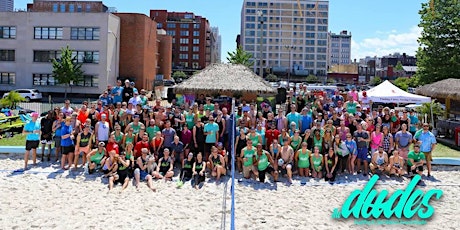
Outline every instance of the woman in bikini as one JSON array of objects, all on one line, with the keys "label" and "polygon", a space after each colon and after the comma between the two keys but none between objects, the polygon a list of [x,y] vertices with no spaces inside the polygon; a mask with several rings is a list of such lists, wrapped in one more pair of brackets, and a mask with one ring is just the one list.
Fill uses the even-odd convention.
[{"label": "woman in bikini", "polygon": [[406,173],[404,169],[406,168],[404,159],[400,156],[398,150],[394,150],[392,155],[389,159],[389,163],[387,169],[388,173],[389,171],[390,176],[395,176],[399,177],[406,174]]},{"label": "woman in bikini", "polygon": [[[278,144],[278,140],[274,139],[271,145],[270,146],[270,154],[273,160],[276,161],[277,161],[279,157],[279,153],[281,152],[281,146],[282,145]],[[277,170],[278,170],[278,164],[274,164],[274,169]]]}]

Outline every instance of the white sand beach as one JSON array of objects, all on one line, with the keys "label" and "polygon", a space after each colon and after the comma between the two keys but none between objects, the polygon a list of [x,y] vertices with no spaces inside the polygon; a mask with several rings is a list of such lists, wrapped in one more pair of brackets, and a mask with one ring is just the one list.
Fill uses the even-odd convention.
[{"label": "white sand beach", "polygon": [[[0,229],[105,229],[109,228],[126,229],[221,229],[225,215],[225,229],[230,229],[230,179],[226,177],[224,182],[218,185],[212,182],[206,182],[202,189],[198,190],[192,188],[189,181],[179,190],[174,182],[155,181],[154,185],[159,189],[156,193],[151,192],[144,183],[138,192],[132,184],[120,195],[120,185],[116,186],[112,192],[108,193],[107,180],[96,176],[84,176],[83,170],[58,172],[57,167],[46,162],[40,163],[24,173],[11,173],[22,166],[23,162],[19,156],[0,155],[0,214]],[[236,183],[236,229],[382,229],[383,225],[357,225],[353,218],[336,220],[331,217],[333,209],[340,207],[351,192],[364,186],[365,181],[352,179],[350,183],[330,185],[322,181],[309,180],[306,185],[301,185],[299,179],[295,180],[293,185],[289,186],[282,182],[276,184],[270,183],[263,184],[246,182]],[[426,186],[421,190],[440,189],[444,192],[440,200],[433,200],[429,203],[436,209],[434,214],[424,226],[385,225],[386,229],[411,229],[415,227],[425,229],[460,229],[460,223],[458,219],[460,213],[460,168],[437,166],[433,179],[425,180]],[[380,182],[377,188],[392,190],[406,187],[408,180],[397,181],[388,179]],[[226,208],[223,212],[223,196],[225,190]],[[343,183],[347,180],[342,177],[338,177]]]}]

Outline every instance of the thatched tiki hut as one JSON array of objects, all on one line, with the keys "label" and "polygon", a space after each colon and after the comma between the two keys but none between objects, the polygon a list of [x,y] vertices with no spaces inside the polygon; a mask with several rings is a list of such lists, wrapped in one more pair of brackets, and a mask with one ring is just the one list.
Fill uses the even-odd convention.
[{"label": "thatched tiki hut", "polygon": [[247,67],[243,65],[229,64],[212,64],[196,74],[195,74],[187,80],[175,86],[175,93],[190,94],[196,94],[194,95],[202,94],[214,96],[222,95],[231,96],[239,96],[248,101],[254,100],[261,95],[273,95],[277,93],[277,90],[270,85],[267,82],[257,75]]},{"label": "thatched tiki hut", "polygon": [[417,88],[416,92],[423,95],[438,99],[438,101],[445,103],[446,107],[446,117],[449,117],[449,114],[460,115],[460,79],[449,78],[444,80],[422,86]]}]

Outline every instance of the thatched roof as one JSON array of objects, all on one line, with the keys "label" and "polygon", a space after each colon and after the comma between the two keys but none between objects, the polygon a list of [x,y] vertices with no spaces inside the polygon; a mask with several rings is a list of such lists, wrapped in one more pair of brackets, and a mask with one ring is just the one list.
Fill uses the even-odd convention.
[{"label": "thatched roof", "polygon": [[432,97],[433,98],[448,98],[456,100],[460,100],[460,79],[448,78],[450,79],[447,79],[436,82],[419,87],[416,89],[416,93]]},{"label": "thatched roof", "polygon": [[175,93],[196,93],[219,94],[230,94],[230,95],[250,93],[263,94],[276,94],[278,91],[267,82],[257,75],[247,67],[243,65],[229,64],[212,64],[183,82],[175,86]]}]

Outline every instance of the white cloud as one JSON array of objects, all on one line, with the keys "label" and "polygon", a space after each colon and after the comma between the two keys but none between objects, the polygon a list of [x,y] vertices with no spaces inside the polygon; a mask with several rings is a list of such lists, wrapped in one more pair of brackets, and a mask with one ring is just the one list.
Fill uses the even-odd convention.
[{"label": "white cloud", "polygon": [[408,32],[402,33],[397,33],[397,30],[392,30],[388,32],[377,31],[376,34],[380,34],[383,36],[377,37],[364,38],[360,41],[352,40],[352,59],[357,58],[355,59],[363,58],[367,56],[381,56],[391,54],[395,52],[403,53],[407,53],[409,55],[414,55],[419,46],[417,40],[420,36],[422,30],[417,26],[413,26]]}]

